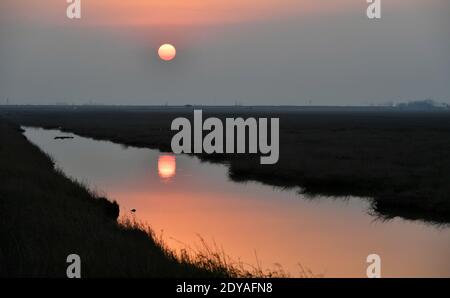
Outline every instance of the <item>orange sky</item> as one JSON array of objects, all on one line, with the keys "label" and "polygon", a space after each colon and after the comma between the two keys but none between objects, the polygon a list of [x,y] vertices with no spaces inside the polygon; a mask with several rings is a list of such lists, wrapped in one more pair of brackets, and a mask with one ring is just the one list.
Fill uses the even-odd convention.
[{"label": "orange sky", "polygon": [[280,17],[289,13],[294,13],[303,10],[307,11],[314,8],[316,2],[308,0],[248,0],[244,1],[240,0],[229,0],[225,1],[211,0],[190,0],[186,1],[174,0],[133,0],[129,1],[113,0],[100,0],[92,4],[92,15],[96,15],[97,21],[101,20],[106,23],[111,23],[139,25],[150,25],[173,24],[177,25],[196,24],[211,24],[230,23]]},{"label": "orange sky", "polygon": [[[82,25],[109,26],[148,26],[181,25],[215,25],[283,19],[291,17],[296,18],[307,16],[324,16],[339,13],[351,13],[360,11],[364,14],[368,4],[363,0],[245,0],[96,0],[82,0]],[[1,0],[0,5],[0,18],[18,21],[48,23],[59,23],[67,21],[65,12],[68,5],[65,0]],[[412,3],[421,4],[421,0],[392,0],[383,2],[383,11],[402,10],[408,10]],[[444,0],[429,0],[428,6],[433,6]]]},{"label": "orange sky", "polygon": [[[306,0],[187,0],[98,0],[92,1],[82,0],[82,13],[83,23],[98,25],[203,25],[235,23],[274,19],[280,19],[291,16],[318,13],[326,13],[347,10],[352,7],[361,8],[360,0],[340,0],[328,1]],[[7,0],[2,5],[9,8],[9,12],[23,19],[31,20],[52,21],[65,20],[66,1],[60,0],[19,0],[11,1]]]},{"label": "orange sky", "polygon": [[[247,104],[272,104],[275,97],[280,104],[304,104],[311,101],[315,104],[339,105],[384,104],[388,101],[405,101],[432,97],[448,102],[449,95],[448,80],[449,75],[448,0],[396,0],[382,1],[382,21],[368,20],[365,14],[367,3],[363,0],[82,0],[82,21],[71,21],[66,18],[67,0],[0,0],[0,99],[15,97],[23,103],[55,103],[64,98],[73,103],[85,103],[87,98],[106,103],[158,104],[233,104],[237,101]],[[178,51],[177,59],[172,64],[161,64],[156,50],[164,43],[174,44]]]}]

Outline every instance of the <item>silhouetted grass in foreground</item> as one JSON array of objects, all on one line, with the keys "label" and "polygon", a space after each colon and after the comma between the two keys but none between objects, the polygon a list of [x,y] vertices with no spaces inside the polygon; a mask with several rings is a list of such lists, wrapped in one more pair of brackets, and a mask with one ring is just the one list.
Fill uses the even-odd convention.
[{"label": "silhouetted grass in foreground", "polygon": [[[119,220],[120,226],[125,229],[132,230],[145,231],[165,253],[169,258],[177,260],[182,263],[189,264],[208,272],[225,272],[225,277],[236,278],[256,278],[254,277],[273,278],[290,277],[289,273],[285,272],[282,266],[275,266],[275,269],[264,269],[262,265],[258,261],[254,265],[246,263],[240,260],[235,260],[228,256],[222,248],[218,247],[215,243],[211,244],[207,243],[206,240],[199,236],[200,246],[195,248],[187,245],[178,252],[168,247],[161,235],[158,237],[150,226],[131,218],[126,217]],[[300,271],[297,277],[323,277],[320,275],[314,275],[311,270],[305,269],[300,265]]]},{"label": "silhouetted grass in foreground", "polygon": [[249,271],[237,263],[230,262],[226,255],[205,246],[205,250],[198,252],[186,251],[179,256],[166,247],[163,242],[156,238],[150,228],[131,220],[116,221],[120,210],[118,205],[98,196],[79,183],[71,180],[55,169],[51,158],[27,141],[18,127],[0,120],[0,277],[66,277],[67,264],[66,259],[69,254],[78,254],[81,258],[82,277],[124,277],[128,278],[157,277],[256,277],[282,276],[279,272],[265,272],[258,268]]}]

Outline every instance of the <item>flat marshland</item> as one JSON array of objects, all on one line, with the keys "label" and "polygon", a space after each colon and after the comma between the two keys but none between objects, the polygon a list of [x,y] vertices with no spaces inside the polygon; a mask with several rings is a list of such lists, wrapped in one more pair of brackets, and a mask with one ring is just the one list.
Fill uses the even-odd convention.
[{"label": "flat marshland", "polygon": [[[280,118],[280,161],[274,165],[260,165],[258,156],[242,155],[198,155],[204,161],[228,163],[229,177],[235,181],[246,181],[253,180],[280,187],[300,187],[305,194],[333,196],[355,196],[371,198],[373,214],[385,218],[399,217],[446,224],[450,222],[450,153],[450,112],[445,110],[419,111],[403,111],[399,109],[371,108],[318,108],[299,109],[294,107],[274,108],[243,107],[198,107],[203,109],[204,117],[215,116],[221,118],[231,117]],[[170,131],[171,121],[177,117],[192,118],[194,107],[97,107],[85,106],[21,107],[1,107],[0,115],[20,125],[59,129],[95,139],[107,140],[126,145],[170,151],[170,141],[175,132]]]},{"label": "flat marshland", "polygon": [[54,167],[52,159],[27,140],[18,125],[0,120],[0,277],[66,277],[66,257],[71,254],[79,254],[82,258],[82,277],[218,277],[269,276],[273,273],[264,273],[257,268],[252,272],[245,271],[240,264],[232,263],[222,252],[207,248],[201,251],[176,255],[166,247],[151,229],[130,219],[117,220],[120,206],[92,192],[82,185],[68,178]]}]

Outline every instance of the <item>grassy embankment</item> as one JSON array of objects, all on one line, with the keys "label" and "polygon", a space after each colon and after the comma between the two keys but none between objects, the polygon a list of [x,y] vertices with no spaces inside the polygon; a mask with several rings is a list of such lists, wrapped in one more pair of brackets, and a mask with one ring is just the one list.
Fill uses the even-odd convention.
[{"label": "grassy embankment", "polygon": [[[254,180],[282,187],[300,186],[304,193],[310,194],[371,197],[373,213],[384,218],[399,217],[442,223],[450,223],[450,137],[450,112],[404,112],[386,109],[340,110],[308,110],[292,112],[289,108],[279,112],[249,107],[221,109],[204,109],[204,116],[231,117],[280,117],[280,162],[273,166],[260,166],[258,157],[242,155],[219,155],[200,156],[204,161],[227,162],[231,179],[238,181]],[[12,120],[23,125],[57,128],[84,136],[117,142],[122,144],[170,151],[170,124],[173,119],[180,116],[192,117],[192,108],[100,107],[70,107],[4,107],[0,113]]]},{"label": "grassy embankment", "polygon": [[22,135],[19,127],[0,120],[0,277],[66,277],[66,259],[69,254],[78,254],[81,258],[82,277],[227,277],[253,275],[264,275],[256,270],[251,274],[237,264],[230,264],[226,256],[219,252],[207,250],[195,253],[187,253],[182,256],[176,256],[157,239],[150,229],[129,220],[118,223],[119,206],[87,190],[84,186],[69,179],[54,167],[52,160],[33,145]]}]

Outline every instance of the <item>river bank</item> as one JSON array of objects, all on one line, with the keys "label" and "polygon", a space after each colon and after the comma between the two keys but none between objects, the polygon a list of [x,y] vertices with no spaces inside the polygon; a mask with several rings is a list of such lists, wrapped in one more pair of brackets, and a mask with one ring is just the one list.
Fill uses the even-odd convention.
[{"label": "river bank", "polygon": [[[232,180],[242,182],[253,180],[280,187],[301,187],[304,194],[332,196],[355,196],[372,198],[373,213],[384,219],[398,217],[447,225],[450,221],[450,200],[448,196],[450,189],[450,157],[447,153],[450,149],[450,113],[446,111],[418,112],[405,112],[389,109],[376,108],[354,109],[297,109],[289,108],[267,109],[255,107],[241,107],[213,108],[204,108],[204,116],[229,117],[280,117],[280,161],[275,165],[261,166],[257,158],[245,154],[223,155],[197,155],[204,161],[226,163],[229,167],[229,175]],[[192,118],[194,107],[91,107],[87,106],[47,107],[34,107],[18,106],[0,108],[2,115],[22,125],[49,128],[55,128],[100,140],[107,140],[126,145],[170,151],[171,132],[170,125],[172,120],[178,117]]]},{"label": "river bank", "polygon": [[224,256],[203,254],[176,256],[158,240],[149,228],[131,220],[118,222],[119,206],[92,192],[79,183],[72,181],[55,168],[52,159],[26,140],[19,126],[0,120],[0,244],[0,277],[66,277],[66,257],[71,254],[78,254],[81,258],[82,277],[125,277],[129,278],[158,277],[230,277],[251,274],[225,262]]}]

